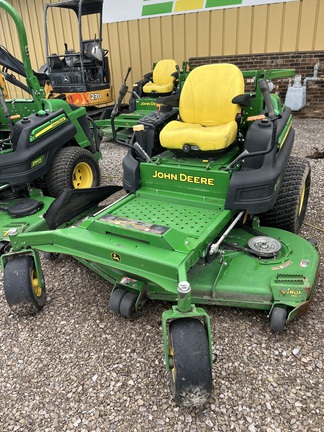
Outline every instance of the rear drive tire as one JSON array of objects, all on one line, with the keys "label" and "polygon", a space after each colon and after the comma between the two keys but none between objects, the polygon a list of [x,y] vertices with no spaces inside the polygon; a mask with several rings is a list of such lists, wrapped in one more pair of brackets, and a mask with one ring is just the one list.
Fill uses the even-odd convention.
[{"label": "rear drive tire", "polygon": [[78,147],[67,147],[59,150],[53,159],[51,167],[45,178],[45,182],[47,190],[50,196],[56,197],[65,189],[72,189],[89,188],[99,186],[100,182],[100,170],[99,165],[93,154],[88,150]]},{"label": "rear drive tire", "polygon": [[305,217],[310,190],[311,178],[311,170],[308,161],[298,157],[290,157],[287,164],[278,197],[273,208],[265,213],[260,215],[260,221],[262,225],[273,227],[289,231],[298,234],[300,230]]}]

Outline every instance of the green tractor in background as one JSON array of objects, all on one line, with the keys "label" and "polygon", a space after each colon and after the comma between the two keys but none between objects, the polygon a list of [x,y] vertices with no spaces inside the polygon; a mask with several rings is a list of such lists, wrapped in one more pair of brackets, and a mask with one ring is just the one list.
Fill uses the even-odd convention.
[{"label": "green tractor in background", "polygon": [[[128,87],[126,82],[132,68],[128,68],[124,81],[120,88],[118,97],[114,106],[105,108],[99,120],[95,121],[101,135],[111,139],[117,139],[120,143],[129,141],[133,133],[133,126],[140,122],[151,121],[151,112],[158,118],[157,111],[161,108],[157,101],[159,97],[172,95],[178,98],[184,83],[191,69],[187,61],[183,62],[181,71],[175,60],[171,59],[164,59],[153,64],[153,71],[144,75],[143,79],[135,83],[130,94],[129,104],[122,103],[128,92]],[[169,121],[176,119],[178,112],[174,112]],[[156,134],[160,131],[156,129]]]},{"label": "green tractor in background", "polygon": [[[24,207],[25,211],[21,214],[27,215],[38,210],[38,205],[34,200],[30,199],[30,195],[37,194],[36,187],[47,195],[55,197],[59,195],[64,188],[77,188],[97,186],[100,184],[100,175],[99,162],[101,155],[99,148],[100,142],[94,122],[88,117],[85,108],[71,105],[59,97],[51,99],[46,97],[44,89],[48,80],[47,74],[34,72],[31,66],[25,29],[21,18],[15,9],[4,0],[0,0],[0,8],[7,12],[12,19],[16,27],[19,40],[22,62],[11,55],[5,47],[0,46],[0,62],[2,79],[0,83],[0,192],[1,208],[9,211],[14,215]],[[11,85],[15,85],[31,95],[30,99],[15,98],[11,99],[6,92]],[[25,197],[24,205],[18,211],[15,207],[15,199]],[[17,79],[14,74],[18,74],[21,78],[25,78],[26,84]],[[1,82],[10,84],[1,86]]]}]

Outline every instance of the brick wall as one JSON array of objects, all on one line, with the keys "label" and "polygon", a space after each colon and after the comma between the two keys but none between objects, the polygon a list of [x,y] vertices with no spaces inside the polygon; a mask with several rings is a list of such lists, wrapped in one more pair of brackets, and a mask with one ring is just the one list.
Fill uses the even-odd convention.
[{"label": "brick wall", "polygon": [[[301,52],[277,53],[224,56],[198,57],[190,58],[189,61],[192,67],[207,64],[225,62],[236,64],[242,70],[265,69],[278,69],[290,68],[295,69],[297,75],[302,75],[302,83],[306,77],[312,77],[314,72],[314,66],[319,60],[321,65],[317,75],[321,80],[316,82],[308,81],[307,86],[307,94],[306,105],[300,112],[294,112],[295,117],[324,118],[324,51],[313,51],[311,52]],[[288,86],[288,82],[284,82],[280,84],[280,93],[284,101],[286,91]]]}]

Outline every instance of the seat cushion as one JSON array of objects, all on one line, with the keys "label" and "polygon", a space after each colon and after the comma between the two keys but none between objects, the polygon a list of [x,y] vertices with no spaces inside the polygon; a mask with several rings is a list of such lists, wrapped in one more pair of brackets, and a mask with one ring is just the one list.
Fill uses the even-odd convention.
[{"label": "seat cushion", "polygon": [[177,64],[176,61],[172,59],[166,59],[158,61],[153,70],[152,82],[147,83],[143,87],[143,92],[148,93],[155,92],[163,94],[172,92],[174,88],[175,77],[171,75],[178,70],[176,68]]},{"label": "seat cushion", "polygon": [[235,115],[241,111],[241,107],[232,103],[232,99],[236,96],[244,93],[244,81],[242,73],[238,67],[232,64],[224,64],[220,63],[201,66],[194,69],[188,76],[184,84],[181,94],[179,108],[182,121],[188,123],[197,123],[206,126],[213,126],[226,123],[235,119]]},{"label": "seat cushion", "polygon": [[244,81],[242,73],[234,64],[215,64],[200,66],[191,71],[186,80],[180,95],[179,110],[181,121],[174,121],[164,127],[160,134],[161,146],[172,149],[182,149],[184,144],[196,146],[203,151],[221,150],[227,147],[235,141],[237,133],[236,115],[241,112],[241,106],[232,103],[232,99],[238,95],[244,93]]},{"label": "seat cushion", "polygon": [[150,82],[144,85],[143,88],[143,92],[147,94],[154,92],[161,94],[170,93],[173,91],[174,87],[174,83],[173,81],[167,84],[155,84],[154,82]]},{"label": "seat cushion", "polygon": [[162,130],[160,134],[160,142],[163,147],[171,149],[182,149],[185,144],[196,146],[203,151],[212,151],[224,149],[234,142],[237,134],[237,124],[235,120],[228,123],[216,126],[205,127],[199,124],[184,123],[179,121],[170,121]]}]

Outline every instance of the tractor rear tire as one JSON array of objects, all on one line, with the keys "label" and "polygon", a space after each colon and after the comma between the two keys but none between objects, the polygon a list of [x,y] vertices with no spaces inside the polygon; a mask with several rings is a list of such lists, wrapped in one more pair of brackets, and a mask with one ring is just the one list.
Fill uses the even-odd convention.
[{"label": "tractor rear tire", "polygon": [[193,318],[180,318],[171,322],[169,333],[169,349],[171,380],[171,388],[173,397],[176,403],[180,405],[189,407],[202,405],[207,402],[210,396],[212,388],[212,367],[208,340],[206,330],[200,320]]},{"label": "tractor rear tire", "polygon": [[59,150],[53,160],[51,167],[46,176],[45,179],[46,188],[49,195],[56,198],[64,189],[72,189],[89,188],[99,186],[100,182],[100,170],[98,162],[90,151],[79,147],[67,147]]},{"label": "tractor rear tire", "polygon": [[273,208],[265,213],[260,215],[260,221],[263,226],[268,226],[278,228],[298,234],[300,230],[305,217],[309,195],[311,179],[310,178],[311,171],[309,163],[305,159],[298,157],[290,157],[287,164],[278,197]]},{"label": "tractor rear tire", "polygon": [[4,279],[3,283],[5,296],[8,304],[10,308],[16,315],[20,316],[31,315],[36,313],[42,309],[46,300],[46,296],[45,287],[41,287],[39,284],[38,278],[33,257],[28,255],[24,255],[11,259],[6,265],[4,271]]}]

